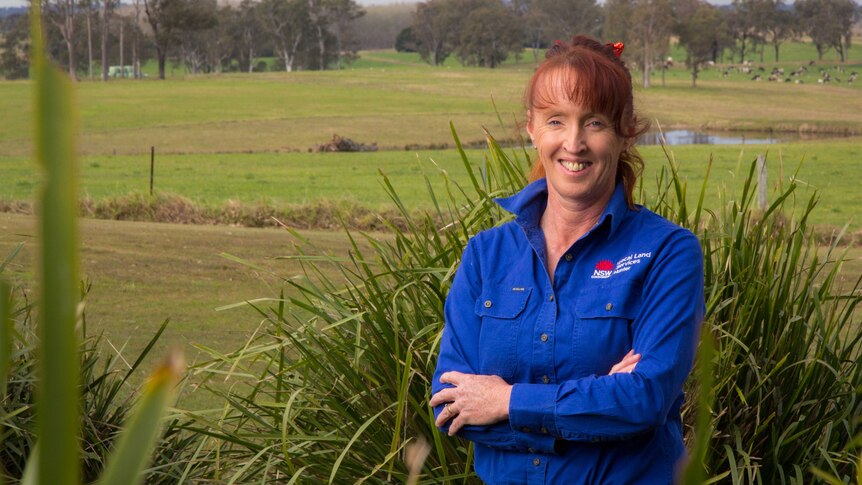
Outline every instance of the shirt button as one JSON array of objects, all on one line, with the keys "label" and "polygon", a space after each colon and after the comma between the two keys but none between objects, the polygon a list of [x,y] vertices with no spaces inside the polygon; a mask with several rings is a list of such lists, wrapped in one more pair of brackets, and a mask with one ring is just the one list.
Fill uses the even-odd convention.
[{"label": "shirt button", "polygon": [[533,453],[535,453],[535,450],[532,448],[528,448],[528,452],[532,454]]},{"label": "shirt button", "polygon": [[540,336],[542,342],[547,342],[549,338],[547,334],[542,334],[541,337]]},{"label": "shirt button", "polygon": [[541,464],[541,460],[538,458],[534,458],[533,461],[533,465],[535,466],[539,466]]},{"label": "shirt button", "polygon": [[485,308],[490,308],[492,305],[492,301],[490,300],[486,300],[484,303]]},{"label": "shirt button", "polygon": [[566,253],[565,256],[566,261],[572,261],[573,257],[570,253]]},{"label": "shirt button", "polygon": [[542,377],[542,382],[546,384],[548,384],[550,382],[550,378],[546,375]]},{"label": "shirt button", "polygon": [[549,300],[549,301],[553,302],[554,300],[554,295],[550,295]]},{"label": "shirt button", "polygon": [[541,431],[542,434],[548,434],[548,432],[547,428],[543,426],[540,431]]},{"label": "shirt button", "polygon": [[605,307],[606,310],[609,311],[613,309],[613,304],[611,303],[607,303]]}]

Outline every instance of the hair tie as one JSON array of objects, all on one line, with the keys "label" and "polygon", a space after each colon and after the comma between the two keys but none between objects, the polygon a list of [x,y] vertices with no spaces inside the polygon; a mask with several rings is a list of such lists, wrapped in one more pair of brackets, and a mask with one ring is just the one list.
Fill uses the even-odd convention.
[{"label": "hair tie", "polygon": [[624,48],[624,43],[622,42],[617,42],[615,43],[607,43],[606,46],[612,48],[614,52],[615,56],[619,58],[623,52]]}]

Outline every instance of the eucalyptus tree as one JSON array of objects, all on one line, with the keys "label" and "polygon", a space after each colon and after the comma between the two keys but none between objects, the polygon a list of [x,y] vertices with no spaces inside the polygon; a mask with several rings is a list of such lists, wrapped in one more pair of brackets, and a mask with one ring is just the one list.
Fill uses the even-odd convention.
[{"label": "eucalyptus tree", "polygon": [[29,25],[29,15],[25,13],[0,19],[5,24],[0,37],[0,74],[7,79],[26,79],[29,74],[29,54],[30,48]]},{"label": "eucalyptus tree", "polygon": [[608,0],[605,4],[603,34],[606,39],[625,44],[625,57],[635,60],[642,69],[642,83],[645,88],[650,87],[650,74],[656,62],[662,62],[670,47],[670,38],[673,32],[674,22],[674,14],[670,0]]},{"label": "eucalyptus tree", "polygon": [[270,37],[277,55],[283,62],[285,71],[290,72],[296,68],[297,59],[302,42],[309,34],[308,27],[311,23],[308,7],[308,2],[304,0],[263,0],[259,5],[261,16],[261,24],[265,33]]},{"label": "eucalyptus tree", "polygon": [[741,63],[746,61],[746,56],[753,44],[757,43],[758,37],[758,27],[756,23],[756,17],[754,13],[756,0],[733,0],[732,5],[732,11],[728,17],[729,27],[738,41],[733,44],[739,54]]},{"label": "eucalyptus tree", "polygon": [[499,0],[462,0],[465,12],[469,12],[460,25],[459,34],[455,52],[462,64],[467,65],[495,68],[512,53],[519,54],[523,37],[518,19],[513,11]]},{"label": "eucalyptus tree", "polygon": [[102,81],[107,81],[109,72],[108,51],[109,25],[110,21],[118,1],[119,0],[101,0],[102,7],[101,14],[101,57],[102,71],[101,75]]},{"label": "eucalyptus tree", "polygon": [[342,64],[342,57],[346,55],[351,60],[355,55],[355,41],[352,28],[354,21],[365,15],[366,11],[353,0],[328,0],[330,15],[330,24],[329,28],[335,38],[336,46],[336,68],[341,70]]},{"label": "eucalyptus tree", "polygon": [[859,20],[859,9],[852,0],[796,0],[795,9],[800,20],[801,30],[812,39],[818,53],[818,59],[822,60],[824,52],[829,48],[834,48],[839,55],[842,63],[846,58],[846,51],[851,44],[853,25]]},{"label": "eucalyptus tree", "polygon": [[263,24],[257,4],[254,0],[243,0],[234,12],[233,22],[231,24],[231,29],[235,45],[235,53],[241,70],[251,73],[254,68],[254,59],[259,51],[260,46],[263,42]]},{"label": "eucalyptus tree", "polygon": [[78,6],[75,0],[41,0],[42,6],[43,17],[49,20],[58,30],[61,34],[67,50],[68,70],[70,76],[73,80],[77,80],[77,58],[75,46],[76,38],[76,18],[78,14]]},{"label": "eucalyptus tree", "polygon": [[755,20],[765,40],[773,46],[775,57],[775,62],[779,61],[780,44],[793,37],[796,30],[795,19],[790,9],[784,4],[783,0],[756,0],[755,16]]},{"label": "eucalyptus tree", "polygon": [[669,0],[634,0],[634,4],[632,19],[632,45],[631,56],[636,58],[643,71],[642,76],[642,83],[644,88],[650,88],[650,73],[656,60],[661,62],[669,49],[673,25],[673,11]]},{"label": "eucalyptus tree", "polygon": [[525,33],[526,42],[533,50],[534,61],[539,62],[539,49],[549,45],[558,40],[567,40],[578,34],[598,35],[602,29],[603,17],[603,11],[594,0],[523,0],[517,6],[517,11],[523,15],[522,28]]},{"label": "eucalyptus tree", "polygon": [[674,28],[680,44],[686,48],[686,65],[690,68],[692,87],[696,87],[696,81],[702,64],[711,60],[715,61],[720,53],[730,41],[726,34],[727,30],[726,21],[719,10],[714,6],[703,0],[678,0],[673,4],[676,22]]},{"label": "eucalyptus tree", "polygon": [[182,32],[194,32],[213,27],[216,21],[215,14],[216,5],[215,0],[144,0],[144,7],[148,22],[152,30],[153,40],[157,53],[159,72],[159,79],[165,79],[165,67],[168,51],[177,41]]},{"label": "eucalyptus tree", "polygon": [[460,21],[461,14],[456,5],[456,0],[428,0],[427,2],[418,4],[413,18],[412,31],[418,51],[423,60],[435,66],[442,65],[451,53],[455,44],[456,26]]}]

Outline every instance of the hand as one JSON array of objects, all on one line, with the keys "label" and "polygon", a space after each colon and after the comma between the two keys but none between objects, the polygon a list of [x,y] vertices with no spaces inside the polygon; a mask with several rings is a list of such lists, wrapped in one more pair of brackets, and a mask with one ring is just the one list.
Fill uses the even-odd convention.
[{"label": "hand", "polygon": [[451,420],[448,435],[453,436],[464,426],[469,424],[478,425],[488,425],[503,421],[508,418],[508,410],[512,387],[499,376],[468,374],[452,371],[441,374],[440,383],[451,384],[456,387],[443,389],[431,397],[430,404],[434,406],[446,403],[438,417],[435,424],[439,427]]},{"label": "hand", "polygon": [[630,350],[623,358],[623,359],[612,367],[608,375],[612,375],[616,373],[630,373],[634,370],[636,365],[639,361],[642,355],[638,354],[635,354],[633,350]]}]

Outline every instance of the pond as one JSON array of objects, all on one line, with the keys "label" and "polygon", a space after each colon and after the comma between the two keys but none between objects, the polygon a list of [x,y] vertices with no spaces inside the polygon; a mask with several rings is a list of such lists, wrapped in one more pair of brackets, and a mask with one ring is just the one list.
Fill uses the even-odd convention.
[{"label": "pond", "polygon": [[[790,133],[750,132],[702,132],[687,130],[668,130],[663,132],[666,145],[721,145],[768,144],[805,139],[809,140],[842,137],[842,135],[830,134]],[[659,145],[662,133],[656,131],[650,131],[639,137],[638,145]]]}]

